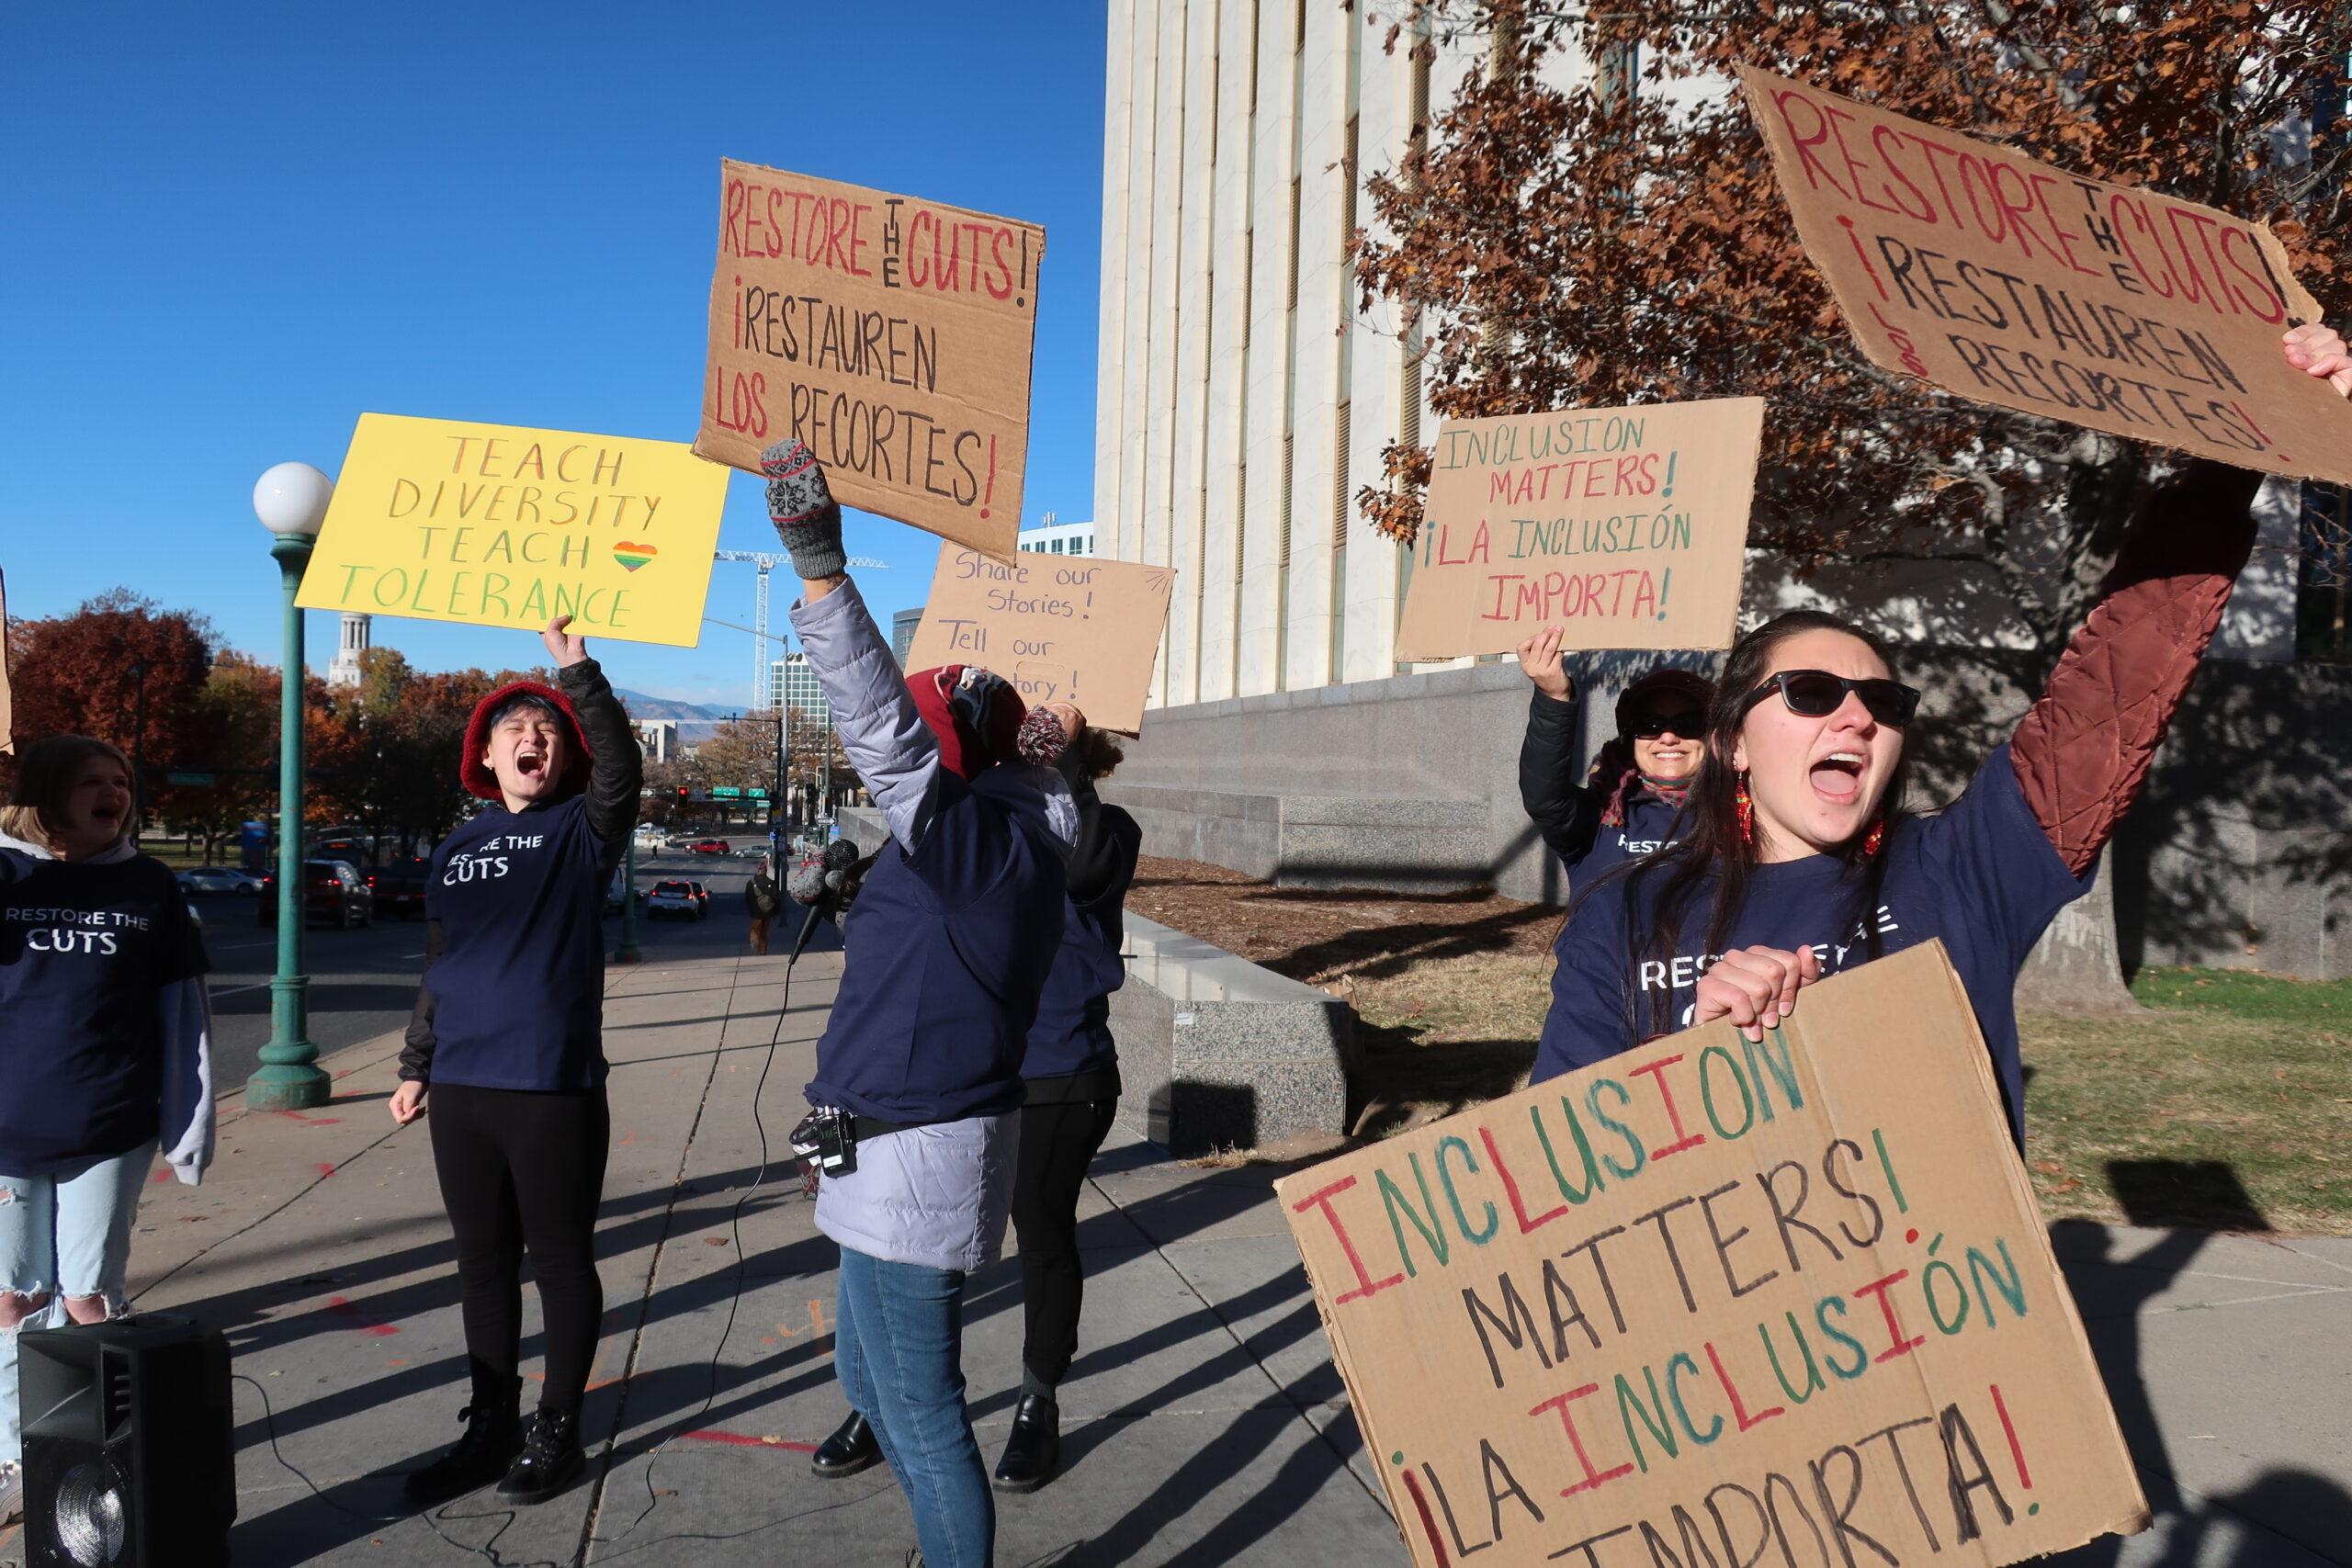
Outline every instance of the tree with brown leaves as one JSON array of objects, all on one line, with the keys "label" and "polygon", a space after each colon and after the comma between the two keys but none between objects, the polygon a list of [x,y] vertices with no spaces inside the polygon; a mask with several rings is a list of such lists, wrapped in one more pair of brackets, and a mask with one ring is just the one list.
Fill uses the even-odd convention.
[{"label": "tree with brown leaves", "polygon": [[[2000,0],[1933,6],[1631,0],[1588,11],[1510,0],[1427,0],[1404,14],[1371,15],[1392,48],[1482,42],[1487,51],[1411,155],[1367,183],[1386,238],[1363,237],[1355,262],[1364,303],[1389,299],[1426,333],[1425,372],[1436,412],[1450,417],[1756,394],[1770,400],[1751,539],[1804,575],[1826,563],[1928,558],[1994,572],[2047,660],[2088,609],[2142,482],[2165,455],[2068,424],[1976,405],[1871,365],[1853,344],[1798,240],[1732,68],[1744,62],[2017,150],[2078,175],[2157,189],[2271,224],[2331,319],[2352,304],[2341,69],[2352,42],[2352,12],[2336,0],[2192,0],[2128,8]],[[1390,446],[1387,483],[1359,497],[1374,526],[1409,543],[1418,530],[1428,450]],[[1577,72],[1576,57],[1641,67]]]},{"label": "tree with brown leaves", "polygon": [[[1426,344],[1422,365],[1433,410],[1445,418],[1758,394],[1770,403],[1749,542],[1777,554],[1801,580],[1825,566],[1930,561],[1956,607],[1968,583],[2011,612],[2033,645],[2025,668],[1990,676],[1947,737],[2001,716],[2001,704],[2038,685],[2095,598],[2144,481],[2176,461],[2166,453],[2061,423],[1979,405],[1872,366],[1853,344],[1820,276],[1806,259],[1732,68],[1742,62],[2016,150],[2077,175],[2155,189],[2270,224],[2331,321],[2352,307],[2344,67],[2352,45],[2352,10],[2336,0],[2171,0],[2132,8],[1999,0],[1930,5],[1626,0],[1591,10],[1519,0],[1409,0],[1402,11],[1365,0],[1389,47],[1482,46],[1483,56],[1402,162],[1367,181],[1383,237],[1360,232],[1355,263],[1363,305],[1389,299]],[[2051,951],[2073,953],[2064,990],[2124,1004],[2104,879],[2098,898],[2069,914]],[[1361,509],[1377,530],[1409,544],[1419,526],[1429,449],[1391,445],[1385,484],[1360,492]],[[1952,779],[1958,756],[1930,765]]]}]

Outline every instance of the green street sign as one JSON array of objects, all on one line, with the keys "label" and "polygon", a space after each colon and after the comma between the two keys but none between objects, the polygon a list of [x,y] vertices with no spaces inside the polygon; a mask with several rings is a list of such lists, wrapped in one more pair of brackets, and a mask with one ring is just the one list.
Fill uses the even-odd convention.
[{"label": "green street sign", "polygon": [[207,772],[171,771],[166,773],[167,782],[170,785],[190,787],[211,787],[217,783],[216,774]]},{"label": "green street sign", "polygon": [[743,792],[741,788],[729,786],[723,787],[714,786],[709,793],[713,799],[729,799],[742,797]]},{"label": "green street sign", "polygon": [[764,788],[755,788],[749,790],[749,797],[757,800],[765,800],[770,793]]}]

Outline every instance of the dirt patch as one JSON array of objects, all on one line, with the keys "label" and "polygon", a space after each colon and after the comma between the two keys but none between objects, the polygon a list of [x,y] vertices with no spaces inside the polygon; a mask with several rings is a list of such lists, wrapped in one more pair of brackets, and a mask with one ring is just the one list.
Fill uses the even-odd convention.
[{"label": "dirt patch", "polygon": [[1282,888],[1204,863],[1145,857],[1126,908],[1347,1001],[1356,1010],[1363,1062],[1351,1085],[1350,1128],[1359,1137],[1383,1136],[1510,1092],[1525,1082],[1549,998],[1551,952],[1561,911],[1485,891],[1424,895],[1367,890]]}]

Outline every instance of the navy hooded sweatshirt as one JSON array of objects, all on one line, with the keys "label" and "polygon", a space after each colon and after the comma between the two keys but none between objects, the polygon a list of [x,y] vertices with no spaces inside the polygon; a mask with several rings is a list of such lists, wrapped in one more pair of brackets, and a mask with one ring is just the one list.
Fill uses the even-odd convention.
[{"label": "navy hooded sweatshirt", "polygon": [[637,815],[642,774],[641,750],[599,665],[592,658],[561,669],[558,678],[594,759],[584,791],[516,813],[492,803],[442,840],[432,858],[426,897],[428,961],[400,1066],[402,1078],[509,1090],[582,1091],[601,1086],[608,1072],[601,1043],[604,957],[602,919],[607,890]]},{"label": "navy hooded sweatshirt", "polygon": [[1004,761],[965,780],[945,766],[908,692],[904,678],[854,584],[844,584],[813,604],[796,605],[790,613],[851,757],[891,824],[892,839],[874,858],[844,930],[844,970],[805,1093],[808,1102],[901,1125],[944,1122],[1013,1111],[1023,1103],[1023,1050],[1063,934],[1066,862],[1075,822],[1057,829],[1052,807],[1069,816],[1067,795],[1053,803],[1041,786],[1052,771]]},{"label": "navy hooded sweatshirt", "polygon": [[[2022,1076],[2013,997],[2017,974],[2052,918],[2090,886],[2094,873],[2073,875],[2023,795],[2007,746],[1992,753],[1963,796],[1938,816],[1900,818],[1886,838],[1874,908],[1865,868],[1826,854],[1755,867],[1725,947],[1814,948],[1826,977],[1867,960],[1933,939],[1943,941],[1966,988],[1999,1077],[2014,1135],[2023,1141]],[[1555,1077],[1690,1025],[1696,983],[1719,955],[1704,951],[1714,883],[1703,881],[1690,908],[1672,957],[1646,957],[1638,964],[1638,989],[1629,989],[1627,953],[1645,951],[1665,869],[1654,868],[1606,877],[1575,906],[1557,941],[1554,991],[1531,1081]]]},{"label": "navy hooded sweatshirt", "polygon": [[1124,900],[1136,874],[1142,829],[1124,808],[1102,803],[1084,770],[1083,747],[1068,750],[1057,770],[1068,784],[1078,812],[1079,836],[1070,854],[1062,941],[1045,984],[1021,1068],[1030,1104],[1114,1099],[1119,1094],[1115,1043],[1108,1025],[1110,995],[1124,984]]}]

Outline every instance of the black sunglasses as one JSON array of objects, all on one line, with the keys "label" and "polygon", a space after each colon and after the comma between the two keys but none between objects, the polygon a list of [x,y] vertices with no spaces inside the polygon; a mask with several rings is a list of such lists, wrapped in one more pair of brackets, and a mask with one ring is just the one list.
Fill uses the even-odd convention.
[{"label": "black sunglasses", "polygon": [[1696,739],[1705,728],[1702,716],[1694,708],[1669,711],[1646,713],[1636,716],[1630,722],[1629,732],[1634,738],[1645,740],[1656,739],[1669,732],[1685,739]]},{"label": "black sunglasses", "polygon": [[1887,678],[1851,679],[1815,669],[1778,671],[1746,695],[1740,710],[1743,716],[1777,689],[1790,712],[1806,717],[1826,717],[1837,712],[1849,693],[1859,695],[1874,722],[1897,729],[1906,728],[1917,710],[1921,694],[1917,690]]}]

